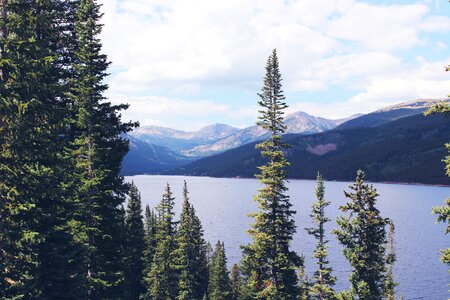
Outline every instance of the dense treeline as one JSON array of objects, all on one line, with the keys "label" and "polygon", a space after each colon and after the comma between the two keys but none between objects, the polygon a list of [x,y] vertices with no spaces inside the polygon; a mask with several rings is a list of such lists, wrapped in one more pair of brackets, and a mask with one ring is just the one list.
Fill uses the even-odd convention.
[{"label": "dense treeline", "polygon": [[[345,194],[349,201],[341,209],[344,215],[337,219],[338,228],[334,231],[352,268],[349,291],[334,291],[335,278],[327,259],[327,238],[324,226],[328,220],[325,210],[328,205],[322,176],[317,177],[316,201],[311,212],[312,226],[306,231],[317,239],[317,246],[313,254],[318,266],[311,279],[304,276],[303,256],[290,247],[296,229],[293,210],[287,192],[286,179],[289,163],[285,157],[286,146],[280,137],[284,134],[283,116],[286,106],[276,50],[267,61],[264,85],[260,94],[260,115],[258,124],[271,132],[270,138],[257,146],[268,160],[257,176],[263,186],[255,197],[260,210],[250,215],[255,219],[249,231],[253,241],[243,247],[243,260],[228,271],[224,242],[216,241],[214,249],[205,239],[202,225],[191,202],[186,182],[183,188],[183,202],[181,214],[177,217],[174,210],[175,198],[168,184],[158,206],[153,209],[147,206],[143,212],[140,193],[133,183],[127,184],[119,174],[122,160],[128,149],[128,143],[122,136],[138,124],[122,122],[120,113],[127,105],[113,106],[103,95],[107,87],[104,83],[109,63],[101,52],[100,31],[100,7],[95,0],[0,0],[0,160],[0,299],[213,299],[396,299],[392,266],[395,262],[394,227],[391,220],[382,217],[376,207],[377,191],[364,182],[364,172],[359,171],[350,192]],[[448,220],[448,206],[435,210],[442,221]]]}]

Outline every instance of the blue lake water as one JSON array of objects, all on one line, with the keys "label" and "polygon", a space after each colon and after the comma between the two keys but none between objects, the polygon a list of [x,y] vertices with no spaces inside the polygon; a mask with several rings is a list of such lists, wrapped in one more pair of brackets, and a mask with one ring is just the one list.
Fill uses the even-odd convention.
[{"label": "blue lake water", "polygon": [[[432,207],[443,203],[446,198],[450,196],[450,187],[443,187],[374,183],[380,195],[378,205],[383,217],[390,217],[396,225],[396,238],[397,261],[395,268],[395,278],[400,284],[397,290],[399,295],[403,295],[405,299],[448,299],[450,295],[447,285],[450,279],[446,266],[439,261],[440,249],[450,247],[449,238],[444,235],[445,225],[435,223],[435,217],[431,213]],[[139,175],[125,178],[135,182],[142,194],[143,204],[155,207],[160,200],[166,184],[170,184],[176,198],[176,209],[179,213],[182,202],[182,181],[187,180],[191,200],[202,222],[205,232],[205,238],[213,244],[219,239],[225,243],[229,266],[237,262],[241,259],[241,251],[239,246],[251,241],[246,233],[252,220],[246,215],[256,210],[257,206],[252,197],[260,186],[257,180],[199,177]],[[301,180],[290,180],[288,185],[291,201],[297,211],[295,218],[298,229],[291,247],[300,254],[304,254],[307,272],[312,273],[315,269],[314,261],[311,257],[316,241],[303,230],[311,224],[309,217],[311,204],[315,201],[314,197],[315,181]],[[343,192],[352,183],[342,182],[326,182],[326,199],[332,202],[326,213],[333,220],[328,223],[329,253],[329,261],[334,270],[334,275],[338,277],[337,290],[347,289],[350,268],[342,253],[342,248],[330,232],[336,225],[334,220],[340,213],[338,207],[347,201]]]}]

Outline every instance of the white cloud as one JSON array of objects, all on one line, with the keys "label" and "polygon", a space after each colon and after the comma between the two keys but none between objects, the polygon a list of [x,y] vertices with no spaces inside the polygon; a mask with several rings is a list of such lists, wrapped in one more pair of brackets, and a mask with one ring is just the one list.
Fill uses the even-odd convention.
[{"label": "white cloud", "polygon": [[[303,0],[281,1],[234,0],[222,1],[198,0],[100,0],[104,5],[104,50],[113,62],[113,74],[109,80],[112,99],[123,99],[132,104],[129,115],[153,122],[160,122],[165,113],[181,116],[193,116],[222,115],[241,124],[244,119],[254,118],[256,114],[253,106],[236,105],[236,107],[220,104],[202,93],[205,89],[219,87],[224,90],[231,87],[243,91],[257,91],[261,83],[264,61],[272,48],[278,48],[286,91],[323,91],[335,86],[356,91],[348,101],[327,105],[327,112],[323,106],[310,103],[292,105],[312,113],[340,117],[353,112],[367,111],[388,103],[422,97],[441,97],[448,92],[448,81],[442,71],[446,61],[430,62],[423,58],[409,61],[401,55],[419,45],[443,49],[446,45],[442,42],[427,39],[426,35],[450,30],[450,17],[431,15],[429,6],[434,3],[383,5],[370,4],[353,0]],[[193,101],[182,99],[185,95],[195,96],[199,99],[210,99]]]},{"label": "white cloud", "polygon": [[160,123],[157,120],[164,118],[168,119],[182,116],[186,117],[193,116],[199,116],[197,117],[208,116],[218,114],[225,114],[230,112],[230,107],[222,104],[218,104],[208,100],[200,100],[194,101],[175,98],[152,96],[134,96],[130,97],[125,95],[109,95],[109,99],[116,104],[125,102],[131,104],[128,110],[124,112],[125,119],[139,120],[144,125],[151,125],[151,121],[156,125]]}]

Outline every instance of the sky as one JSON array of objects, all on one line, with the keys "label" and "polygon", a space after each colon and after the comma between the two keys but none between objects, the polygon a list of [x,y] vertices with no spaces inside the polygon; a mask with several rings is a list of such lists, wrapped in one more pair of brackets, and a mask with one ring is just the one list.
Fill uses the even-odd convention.
[{"label": "sky", "polygon": [[391,104],[418,99],[446,97],[450,92],[450,72],[445,72],[444,66],[450,64],[450,4],[445,0],[412,1],[404,0],[355,1],[351,0],[110,0],[101,0],[103,14],[103,51],[112,63],[108,80],[109,90],[106,95],[113,103],[129,103],[130,107],[123,115],[124,120],[140,121],[141,126],[154,125],[186,130],[196,130],[212,123],[223,123],[238,127],[250,126],[256,122],[258,93],[262,86],[265,63],[273,48],[277,49],[289,112],[302,111],[325,118],[342,118],[357,113],[367,113]]}]

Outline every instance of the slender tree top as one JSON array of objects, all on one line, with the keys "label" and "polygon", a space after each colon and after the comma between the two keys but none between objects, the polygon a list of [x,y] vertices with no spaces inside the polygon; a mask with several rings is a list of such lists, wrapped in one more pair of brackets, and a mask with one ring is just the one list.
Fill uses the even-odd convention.
[{"label": "slender tree top", "polygon": [[284,101],[285,99],[282,88],[282,81],[276,49],[274,49],[268,59],[265,67],[266,73],[264,79],[264,84],[258,96],[260,97],[259,105],[263,108],[259,110],[260,115],[258,117],[259,121],[256,124],[272,133],[272,139],[282,135],[285,131],[286,127],[283,122],[284,109],[288,107]]}]

